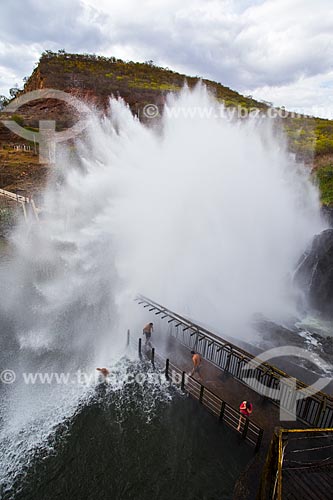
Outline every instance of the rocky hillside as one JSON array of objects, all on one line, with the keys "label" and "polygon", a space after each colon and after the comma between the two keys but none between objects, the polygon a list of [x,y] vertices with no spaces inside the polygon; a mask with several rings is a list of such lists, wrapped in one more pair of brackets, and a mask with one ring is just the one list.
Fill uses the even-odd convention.
[{"label": "rocky hillside", "polygon": [[[186,82],[190,88],[198,82],[199,77],[188,77],[165,68],[157,67],[150,61],[146,63],[125,62],[118,59],[85,54],[68,54],[63,51],[56,53],[46,51],[41,57],[37,66],[27,80],[21,93],[39,89],[51,88],[66,91],[94,105],[102,110],[106,107],[110,95],[119,95],[125,99],[134,113],[144,120],[142,110],[147,103],[154,103],[162,110],[165,100],[167,92],[178,92]],[[333,205],[333,122],[312,117],[294,116],[283,109],[284,118],[279,120],[287,134],[290,150],[307,163],[313,165],[321,187],[323,203],[327,205]],[[38,130],[38,120],[43,119],[56,119],[58,130],[65,129],[75,121],[75,113],[61,102],[49,99],[22,106],[17,114],[11,117],[19,123],[33,130]],[[15,186],[18,156],[12,154],[14,144],[23,144],[22,139],[12,134],[0,124],[0,168],[2,172],[2,181],[0,176],[0,187]],[[247,110],[255,108],[265,113],[269,111],[268,103],[256,101],[249,96],[245,97],[225,86],[208,80],[202,80],[226,107],[240,107]],[[22,167],[28,181],[33,185],[36,170],[30,166],[37,163],[34,149],[30,152],[25,152],[25,159],[30,168]],[[24,176],[17,176],[17,187],[24,187]],[[11,171],[11,163],[16,164],[15,169]],[[9,184],[5,179],[10,179]]]},{"label": "rocky hillside", "polygon": [[[25,85],[24,92],[43,88],[54,88],[73,93],[79,97],[93,102],[99,106],[105,106],[110,95],[121,95],[131,107],[132,111],[140,116],[140,112],[145,104],[152,103],[163,105],[166,92],[178,92],[186,82],[190,88],[198,82],[198,78],[190,77],[174,72],[167,68],[157,67],[151,62],[143,63],[127,62],[117,59],[91,55],[69,54],[61,52],[56,54],[48,51],[42,55],[38,65]],[[215,82],[204,80],[205,84],[214,91],[218,99],[222,99],[227,106],[241,105],[245,107],[258,107],[264,110],[267,106],[252,99],[244,97],[229,88]]]},{"label": "rocky hillside", "polygon": [[305,293],[307,301],[306,308],[308,311],[310,307],[316,313],[320,313],[326,318],[333,319],[333,229],[327,229],[313,239],[311,246],[307,250],[302,257],[294,277],[295,281]]}]

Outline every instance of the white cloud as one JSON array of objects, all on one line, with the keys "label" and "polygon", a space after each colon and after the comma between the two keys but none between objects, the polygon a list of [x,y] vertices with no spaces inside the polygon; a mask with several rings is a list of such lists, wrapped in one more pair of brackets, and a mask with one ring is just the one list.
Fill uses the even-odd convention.
[{"label": "white cloud", "polygon": [[112,48],[114,42],[133,46],[138,54],[145,53],[148,58],[154,58],[157,62],[161,59],[168,59],[175,64],[181,64],[193,73],[201,72],[215,78],[222,77],[227,84],[253,87],[266,84],[279,84],[291,81],[302,74],[311,75],[322,72],[333,65],[333,47],[331,34],[333,29],[333,13],[330,0],[319,0],[314,7],[314,3],[307,0],[266,0],[249,6],[249,2],[242,2],[243,11],[238,1],[194,0],[183,0],[182,4],[172,1],[141,1],[139,10],[136,0],[127,0],[120,5],[116,2],[101,1],[105,13],[104,36]]},{"label": "white cloud", "polygon": [[[181,71],[214,79],[237,90],[272,100],[285,100],[286,106],[295,107],[299,101],[306,107],[322,103],[324,98],[332,106],[327,87],[319,93],[314,90],[325,82],[333,83],[330,74],[333,67],[333,3],[329,0],[220,0],[143,0],[113,0],[67,0],[28,0],[24,9],[26,15],[22,16],[22,2],[18,0],[5,0],[0,21],[3,42],[24,48],[25,59],[24,74],[15,57],[5,64],[1,62],[7,51],[0,46],[0,62],[6,69],[5,73],[23,76],[36,58],[36,50],[64,48],[69,51],[89,51],[140,61],[151,59],[158,63]],[[29,43],[34,47],[32,55],[26,49]],[[15,29],[9,27],[13,18]]]},{"label": "white cloud", "polygon": [[19,44],[0,42],[0,94],[7,95],[9,88],[13,87],[17,84],[20,85],[23,78],[31,73],[34,63],[34,62],[38,60],[40,53],[40,47],[36,44],[31,45],[23,43]]},{"label": "white cloud", "polygon": [[299,113],[326,118],[333,119],[333,71],[322,75],[318,75],[311,77],[302,77],[295,81],[289,84],[280,86],[265,86],[257,88],[254,91],[249,89],[246,93],[251,95],[255,98],[260,100],[263,99],[272,102],[274,106],[285,106],[286,109]]}]

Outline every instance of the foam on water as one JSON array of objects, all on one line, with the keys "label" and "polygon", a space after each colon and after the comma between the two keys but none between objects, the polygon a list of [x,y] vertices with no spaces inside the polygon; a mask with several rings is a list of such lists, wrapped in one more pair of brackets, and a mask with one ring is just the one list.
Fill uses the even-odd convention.
[{"label": "foam on water", "polygon": [[[72,420],[81,408],[92,403],[99,395],[99,386],[102,391],[102,397],[109,396],[114,402],[117,411],[114,415],[114,421],[121,425],[122,420],[126,417],[126,406],[135,403],[140,416],[148,422],[152,419],[160,403],[169,403],[172,399],[172,394],[169,383],[162,374],[154,370],[148,365],[144,367],[136,361],[131,361],[127,357],[109,364],[110,375],[107,379],[99,378],[95,370],[89,373],[81,374],[80,383],[73,373],[68,383],[64,384],[53,383],[49,384],[18,385],[8,399],[4,398],[1,407],[1,413],[4,420],[4,425],[0,433],[0,477],[5,489],[9,490],[18,477],[22,478],[37,454],[48,455],[54,453],[55,433],[60,430],[61,439],[65,439],[70,429]],[[134,353],[129,352],[130,357],[134,357]]]},{"label": "foam on water", "polygon": [[45,453],[52,453],[52,436],[56,429],[76,412],[79,404],[83,404],[88,396],[87,388],[82,386],[51,385],[43,386],[37,384],[33,387],[20,385],[6,398],[2,401],[1,408],[2,417],[4,422],[0,432],[0,478],[3,485],[10,487],[17,477],[26,469],[37,450],[43,449]]}]

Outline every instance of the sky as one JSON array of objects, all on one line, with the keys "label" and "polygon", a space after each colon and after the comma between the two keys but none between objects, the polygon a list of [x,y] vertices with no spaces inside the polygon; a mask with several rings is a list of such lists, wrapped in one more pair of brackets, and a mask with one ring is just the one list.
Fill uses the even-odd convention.
[{"label": "sky", "polygon": [[317,116],[333,118],[333,0],[47,0],[1,0],[0,25],[0,94],[8,95],[9,88],[22,85],[22,78],[30,75],[41,54],[45,50],[94,53],[136,61],[153,60],[155,64],[188,74],[215,80],[243,94],[300,112]]}]

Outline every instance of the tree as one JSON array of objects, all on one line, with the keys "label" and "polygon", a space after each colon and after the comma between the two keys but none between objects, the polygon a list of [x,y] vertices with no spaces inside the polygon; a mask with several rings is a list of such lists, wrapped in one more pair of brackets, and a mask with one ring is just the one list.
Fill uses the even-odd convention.
[{"label": "tree", "polygon": [[51,50],[44,50],[46,51],[42,52],[41,59],[46,58],[51,58],[55,56],[57,56],[57,54]]},{"label": "tree", "polygon": [[10,89],[9,92],[10,96],[13,98],[15,98],[20,91],[18,87],[14,87]]},{"label": "tree", "polygon": [[8,104],[9,100],[6,96],[2,95],[0,95],[0,110],[1,110]]}]

